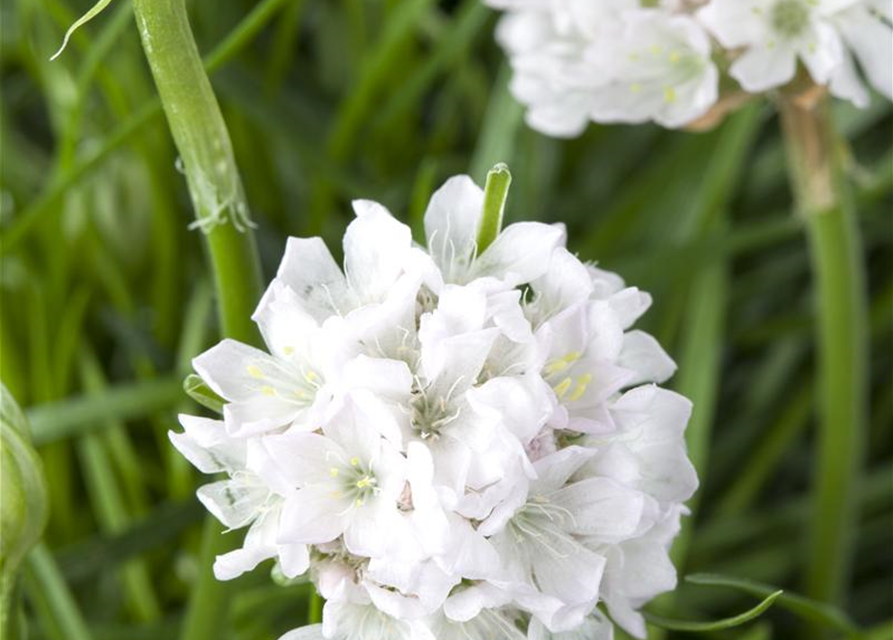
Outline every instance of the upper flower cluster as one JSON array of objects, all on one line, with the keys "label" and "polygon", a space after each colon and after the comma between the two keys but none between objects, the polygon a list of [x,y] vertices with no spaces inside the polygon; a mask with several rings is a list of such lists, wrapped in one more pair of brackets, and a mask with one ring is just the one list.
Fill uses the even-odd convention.
[{"label": "upper flower cluster", "polygon": [[719,63],[745,92],[758,93],[790,83],[794,78],[800,61],[816,84],[827,85],[831,93],[865,107],[870,99],[862,77],[887,98],[893,100],[893,0],[663,0],[659,3],[633,0],[485,0],[489,5],[506,11],[498,26],[497,38],[509,56],[514,73],[511,84],[512,94],[528,108],[527,119],[532,127],[552,136],[578,136],[590,120],[605,123],[654,121],[666,127],[681,127],[702,118],[721,99]]},{"label": "upper flower cluster", "polygon": [[197,496],[230,529],[249,527],[243,547],[217,558],[215,575],[228,580],[273,557],[281,574],[292,579],[308,571],[326,602],[322,626],[295,630],[287,638],[336,638],[340,640],[547,640],[551,638],[611,638],[613,626],[595,606],[602,601],[613,620],[641,638],[645,630],[638,609],[656,594],[674,588],[676,577],[667,552],[698,479],[686,456],[683,433],[691,409],[687,399],[655,385],[672,375],[674,364],[650,335],[630,328],[650,304],[649,296],[610,273],[581,262],[565,248],[565,230],[559,225],[519,223],[508,226],[481,252],[478,242],[485,193],[467,175],[449,179],[432,197],[425,216],[427,251],[413,244],[410,230],[379,204],[359,200],[345,236],[343,272],[320,239],[290,239],[281,266],[254,316],[268,348],[262,351],[227,339],[194,360],[195,371],[226,401],[221,420],[181,415],[184,432],[170,434],[174,445],[204,473],[226,473],[229,478],[203,486]]}]

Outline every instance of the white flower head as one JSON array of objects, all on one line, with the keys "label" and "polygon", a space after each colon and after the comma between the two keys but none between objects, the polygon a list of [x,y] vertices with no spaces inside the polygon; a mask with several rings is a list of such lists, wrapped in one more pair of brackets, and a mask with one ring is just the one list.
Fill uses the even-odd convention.
[{"label": "white flower head", "polygon": [[[267,351],[226,340],[195,360],[196,370],[224,400],[223,420],[181,416],[184,433],[171,433],[172,443],[202,471],[228,477],[198,489],[201,502],[230,529],[249,527],[243,547],[219,558],[215,569],[219,578],[231,578],[272,557],[290,579],[306,571],[327,602],[322,625],[291,631],[286,639],[379,640],[545,640],[610,639],[613,626],[596,607],[603,602],[616,622],[635,634],[641,632],[640,606],[675,583],[675,571],[666,553],[697,480],[686,455],[683,434],[690,408],[685,399],[657,387],[676,367],[652,337],[633,326],[651,303],[650,297],[612,274],[584,263],[566,249],[564,227],[537,223],[513,223],[479,247],[485,194],[467,175],[448,180],[433,196],[425,217],[427,250],[412,244],[408,228],[375,203],[360,201],[345,238],[345,269],[339,269],[320,240],[290,239],[282,266],[255,313]],[[572,16],[588,8],[570,0],[559,5]],[[555,28],[575,29],[573,20]]]},{"label": "white flower head", "polygon": [[727,49],[744,48],[743,52],[730,67],[730,74],[749,92],[759,92],[786,84],[794,78],[799,60],[804,64],[815,81],[821,84],[827,83],[842,62],[843,50],[839,36],[829,20],[844,5],[852,4],[857,0],[714,0],[698,12],[700,19]]},{"label": "white flower head", "polygon": [[670,15],[659,9],[634,11],[627,15],[624,29],[615,37],[600,38],[586,53],[593,66],[604,65],[610,70],[611,81],[594,93],[589,115],[597,122],[643,122],[651,120],[668,128],[680,127],[704,115],[718,98],[719,73],[711,58],[711,46],[708,36],[693,18],[682,15]]},{"label": "white flower head", "polygon": [[633,123],[654,122],[668,128],[696,126],[725,111],[721,105],[741,102],[741,94],[720,95],[720,72],[714,60],[732,59],[728,73],[750,94],[786,86],[795,78],[799,64],[804,66],[815,84],[827,86],[832,94],[864,107],[869,101],[866,82],[888,99],[893,99],[893,2],[889,0],[662,0],[658,2],[628,0],[484,0],[503,12],[495,37],[507,54],[513,73],[509,88],[514,97],[526,107],[526,120],[531,127],[553,137],[573,137],[581,134],[590,123]]},{"label": "white flower head", "polygon": [[579,135],[589,122],[638,122],[653,121],[667,127],[680,127],[702,116],[718,99],[718,72],[711,59],[711,44],[702,27],[691,17],[676,13],[664,7],[642,8],[637,1],[588,2],[569,0],[543,3],[513,2],[491,3],[507,10],[499,25],[497,37],[509,56],[514,73],[510,90],[527,108],[527,120],[532,127],[550,135],[562,137]]}]

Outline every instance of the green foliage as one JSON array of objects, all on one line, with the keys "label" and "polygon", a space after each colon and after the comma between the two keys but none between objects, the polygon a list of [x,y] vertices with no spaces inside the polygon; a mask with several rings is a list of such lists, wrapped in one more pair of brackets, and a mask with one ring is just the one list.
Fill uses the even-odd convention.
[{"label": "green foliage", "polygon": [[[256,230],[265,280],[273,274],[288,235],[322,235],[336,253],[355,197],[378,199],[417,230],[429,195],[450,175],[467,171],[482,185],[491,166],[504,161],[513,171],[505,222],[532,219],[567,223],[570,248],[654,295],[654,305],[643,321],[681,366],[674,386],[696,397],[691,447],[703,470],[698,501],[677,554],[685,556],[685,570],[747,577],[734,588],[706,588],[683,581],[664,616],[685,620],[724,620],[783,587],[773,607],[748,629],[711,630],[704,638],[810,638],[813,623],[845,636],[855,626],[889,635],[893,562],[893,394],[891,310],[893,306],[893,129],[890,105],[878,97],[865,112],[839,105],[833,114],[847,145],[845,174],[863,241],[870,309],[870,378],[858,383],[871,398],[864,457],[846,517],[856,561],[839,585],[847,615],[791,594],[802,591],[814,499],[815,435],[822,405],[812,390],[819,370],[812,299],[816,291],[803,223],[793,215],[778,121],[769,103],[737,115],[713,132],[694,134],[650,127],[591,126],[581,138],[562,142],[533,133],[507,89],[509,72],[492,36],[495,17],[479,0],[191,0],[190,18],[227,126]],[[202,481],[168,443],[178,411],[218,410],[218,399],[187,375],[189,361],[219,336],[201,232],[189,230],[192,208],[128,2],[120,0],[73,35],[63,56],[48,63],[65,30],[94,3],[87,0],[10,0],[2,8],[0,163],[0,377],[26,410],[46,475],[52,510],[43,545],[28,561],[24,611],[32,638],[154,638],[178,636],[200,572],[201,513],[192,493]],[[273,585],[267,567],[237,580],[222,622],[227,640],[265,640],[319,616],[307,584]]]},{"label": "green foliage", "polygon": [[0,502],[0,634],[7,636],[19,636],[19,609],[17,585],[20,566],[26,555],[39,540],[45,526],[48,515],[47,492],[41,461],[32,445],[27,421],[19,406],[5,386],[0,383],[0,494],[2,498]]}]

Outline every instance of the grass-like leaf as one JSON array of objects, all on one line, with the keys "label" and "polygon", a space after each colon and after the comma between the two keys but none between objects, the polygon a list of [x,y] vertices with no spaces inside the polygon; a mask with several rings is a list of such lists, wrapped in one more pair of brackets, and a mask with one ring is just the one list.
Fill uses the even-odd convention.
[{"label": "grass-like leaf", "polygon": [[66,48],[72,34],[79,28],[90,21],[100,13],[110,4],[112,0],[99,0],[88,11],[72,24],[66,32],[63,39],[62,45],[50,59],[52,61],[59,57]]},{"label": "grass-like leaf", "polygon": [[756,606],[749,610],[735,616],[714,621],[687,621],[674,619],[644,612],[644,616],[649,623],[657,627],[668,630],[692,632],[711,632],[739,626],[757,618],[770,608],[775,601],[784,593],[781,589],[772,593]]},{"label": "grass-like leaf", "polygon": [[777,591],[775,587],[751,580],[721,575],[705,573],[700,573],[687,576],[685,581],[695,584],[706,586],[718,586],[734,588],[755,596],[762,597],[778,593],[778,605],[801,618],[814,624],[836,630],[843,633],[849,638],[862,638],[861,632],[848,615],[836,607],[793,593],[784,593]]}]

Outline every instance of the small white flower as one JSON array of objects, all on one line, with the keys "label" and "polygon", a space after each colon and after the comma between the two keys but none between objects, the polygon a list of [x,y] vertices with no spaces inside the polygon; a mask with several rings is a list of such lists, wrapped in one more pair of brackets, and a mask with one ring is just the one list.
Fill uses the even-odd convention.
[{"label": "small white flower", "polygon": [[794,78],[798,60],[804,64],[815,82],[822,84],[828,83],[843,61],[843,48],[839,35],[832,22],[833,16],[843,8],[854,4],[859,0],[713,0],[698,12],[699,18],[726,49],[744,48],[743,52],[732,65],[729,72],[748,92],[759,92],[786,84]]},{"label": "small white flower", "polygon": [[653,121],[668,127],[682,126],[700,117],[716,102],[718,95],[718,72],[711,60],[711,44],[701,26],[690,17],[676,14],[665,8],[642,9],[637,1],[585,2],[577,0],[538,3],[520,2],[491,2],[495,6],[508,10],[498,26],[497,38],[508,54],[514,73],[511,83],[512,94],[527,107],[527,120],[532,127],[547,134],[562,137],[579,135],[589,122],[636,122]]},{"label": "small white flower", "polygon": [[228,436],[223,422],[181,414],[180,420],[184,433],[169,432],[170,441],[200,471],[207,474],[226,473],[230,478],[202,486],[197,493],[199,499],[218,520],[230,529],[238,529],[250,525],[242,547],[217,557],[214,567],[215,576],[221,580],[229,580],[255,568],[259,563],[270,558],[278,558],[282,570],[286,577],[293,578],[303,574],[309,568],[309,553],[305,544],[281,544],[276,541],[283,498],[273,489],[261,477],[250,469],[263,466],[265,457],[257,442],[234,439]]},{"label": "small white flower", "polygon": [[888,100],[893,100],[893,4],[890,0],[863,0],[834,15],[833,21],[846,47],[843,62],[831,79],[830,89],[832,94],[851,101],[859,107],[866,107],[869,102],[869,97],[856,68],[856,62],[869,83]]},{"label": "small white flower", "polygon": [[638,123],[650,120],[669,128],[681,127],[705,114],[718,98],[719,72],[711,60],[711,45],[706,33],[694,19],[681,15],[670,15],[659,9],[633,11],[626,16],[625,27],[616,38],[604,37],[595,42],[586,53],[593,66],[605,65],[612,80],[593,93],[589,117],[598,122],[615,122]]},{"label": "small white flower", "polygon": [[317,544],[330,542],[343,535],[346,548],[353,554],[374,557],[386,553],[392,528],[399,525],[398,500],[406,479],[405,460],[376,430],[374,424],[352,404],[348,404],[323,427],[323,435],[296,431],[267,436],[263,440],[264,445],[284,476],[292,483],[296,490],[285,498],[279,542]]},{"label": "small white flower", "polygon": [[194,368],[215,392],[228,401],[224,408],[224,417],[229,433],[234,436],[252,435],[292,425],[297,428],[312,429],[329,409],[339,385],[340,370],[343,365],[345,344],[336,318],[321,326],[300,305],[294,291],[275,280],[261,302],[254,316],[271,353],[231,340],[225,340],[193,360]]}]

